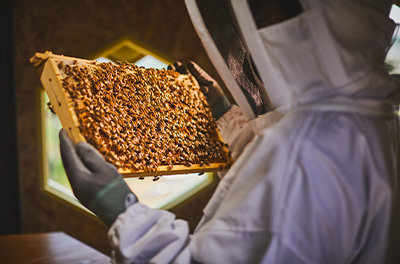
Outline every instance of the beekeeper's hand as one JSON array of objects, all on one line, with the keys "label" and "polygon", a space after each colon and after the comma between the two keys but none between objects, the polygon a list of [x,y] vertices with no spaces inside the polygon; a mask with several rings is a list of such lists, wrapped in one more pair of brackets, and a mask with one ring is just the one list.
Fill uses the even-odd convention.
[{"label": "beekeeper's hand", "polygon": [[63,129],[59,132],[60,142],[60,149],[62,161],[73,191],[77,199],[86,207],[95,214],[105,223],[109,226],[111,226],[119,214],[123,212],[128,206],[138,201],[136,197],[129,188],[122,177],[114,166],[106,161],[102,156],[94,147],[87,143],[81,142],[74,147],[73,143],[65,130]]},{"label": "beekeeper's hand", "polygon": [[175,70],[183,74],[189,74],[193,75],[199,84],[201,90],[206,97],[206,99],[212,111],[213,117],[217,120],[229,110],[232,105],[224,94],[218,83],[211,77],[199,66],[195,63],[191,61],[187,64],[186,68],[181,62],[176,62],[167,68]]}]

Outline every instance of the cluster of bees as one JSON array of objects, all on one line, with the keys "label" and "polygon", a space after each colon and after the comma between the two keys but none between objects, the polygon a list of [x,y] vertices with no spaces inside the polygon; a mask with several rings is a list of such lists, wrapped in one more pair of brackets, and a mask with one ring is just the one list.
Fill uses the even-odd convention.
[{"label": "cluster of bees", "polygon": [[175,71],[162,69],[146,69],[127,62],[112,63],[64,64],[60,62],[57,66],[63,74],[62,83],[79,122],[79,129],[88,142],[97,148],[102,154],[106,160],[120,168],[134,171],[155,172],[161,166],[167,166],[168,170],[172,169],[174,165],[184,165],[189,167],[196,163],[202,166],[215,162],[228,163],[229,157],[224,144],[219,138],[215,122],[204,96],[193,82],[189,76],[181,75]]}]

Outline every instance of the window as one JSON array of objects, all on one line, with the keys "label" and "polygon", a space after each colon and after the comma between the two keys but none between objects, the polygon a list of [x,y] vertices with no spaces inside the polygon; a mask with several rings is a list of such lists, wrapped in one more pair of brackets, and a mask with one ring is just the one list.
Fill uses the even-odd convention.
[{"label": "window", "polygon": [[[198,192],[210,184],[213,180],[213,173],[206,173],[202,175],[195,174],[163,176],[154,183],[152,177],[148,177],[143,180],[136,178],[125,178],[126,182],[138,197],[141,202],[152,208],[163,209],[169,209]],[[71,203],[83,208],[80,204],[74,197],[62,164],[59,149],[59,143],[58,134],[61,127],[58,117],[50,112],[47,108],[47,102],[50,101],[42,88],[40,97],[42,128],[43,168],[44,180],[44,189],[49,192]],[[166,68],[170,61],[162,57],[151,51],[144,48],[128,38],[124,38],[111,45],[103,51],[92,57],[101,62],[129,61],[139,66],[157,68]]]}]

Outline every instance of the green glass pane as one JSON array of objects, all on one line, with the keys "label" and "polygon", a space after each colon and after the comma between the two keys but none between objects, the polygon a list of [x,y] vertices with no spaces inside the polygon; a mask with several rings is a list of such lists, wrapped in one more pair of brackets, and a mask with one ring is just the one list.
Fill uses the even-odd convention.
[{"label": "green glass pane", "polygon": [[46,105],[44,125],[45,129],[45,143],[46,163],[48,175],[48,179],[54,180],[64,186],[70,188],[70,185],[63,167],[60,154],[59,147],[59,140],[58,136],[59,132],[62,127],[60,122],[57,116],[50,111],[47,107],[47,102],[49,102],[48,96],[44,93],[44,100]]}]

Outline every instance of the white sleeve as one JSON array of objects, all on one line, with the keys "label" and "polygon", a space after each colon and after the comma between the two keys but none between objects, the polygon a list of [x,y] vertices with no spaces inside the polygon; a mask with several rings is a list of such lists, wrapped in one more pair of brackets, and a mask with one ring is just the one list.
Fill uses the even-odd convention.
[{"label": "white sleeve", "polygon": [[249,125],[247,117],[244,115],[239,107],[233,104],[232,106],[222,117],[217,120],[217,125],[221,135],[222,139],[229,145],[229,149],[234,160],[238,158],[243,151],[246,146],[254,137],[254,133],[250,125]]},{"label": "white sleeve", "polygon": [[151,209],[140,203],[136,203],[128,208],[124,213],[120,214],[116,221],[111,227],[108,233],[110,245],[112,249],[112,259],[113,263],[121,263],[125,264],[132,263],[172,263],[170,262],[190,263],[190,255],[188,246],[189,240],[189,228],[187,222],[183,220],[175,219],[175,215],[167,211]]}]

